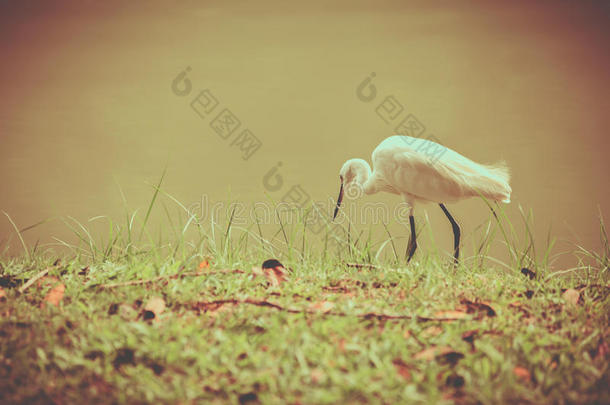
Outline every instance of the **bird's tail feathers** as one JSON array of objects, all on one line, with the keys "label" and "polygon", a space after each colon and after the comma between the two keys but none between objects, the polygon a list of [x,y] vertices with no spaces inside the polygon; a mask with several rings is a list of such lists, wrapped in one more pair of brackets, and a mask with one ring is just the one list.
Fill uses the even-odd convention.
[{"label": "bird's tail feathers", "polygon": [[510,171],[504,160],[491,165],[483,165],[486,170],[489,174],[489,180],[491,180],[491,184],[488,183],[488,196],[504,203],[509,203],[512,190],[509,184],[510,178]]},{"label": "bird's tail feathers", "polygon": [[508,184],[510,179],[510,172],[506,162],[503,160],[491,165],[485,165],[486,169],[490,172],[496,177],[502,181]]}]

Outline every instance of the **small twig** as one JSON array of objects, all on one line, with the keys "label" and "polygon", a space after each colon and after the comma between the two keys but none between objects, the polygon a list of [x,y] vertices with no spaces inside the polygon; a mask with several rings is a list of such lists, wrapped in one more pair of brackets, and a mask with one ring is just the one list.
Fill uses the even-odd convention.
[{"label": "small twig", "polygon": [[97,286],[102,289],[108,289],[126,286],[140,285],[145,284],[152,283],[157,281],[175,279],[186,277],[193,277],[225,273],[245,273],[241,270],[237,269],[233,269],[231,270],[205,271],[191,272],[182,273],[166,276],[159,276],[151,279],[147,279],[133,280],[125,282],[115,283],[101,285]]},{"label": "small twig", "polygon": [[23,292],[37,281],[47,275],[49,271],[49,268],[46,268],[46,269],[40,272],[36,275],[30,279],[18,289],[19,294],[23,293]]},{"label": "small twig", "polygon": [[381,267],[372,264],[368,264],[352,263],[345,263],[345,264],[347,267],[360,268],[379,269]]},{"label": "small twig", "polygon": [[225,304],[230,304],[234,305],[245,304],[271,308],[288,313],[301,314],[306,313],[311,314],[346,317],[354,317],[366,319],[376,319],[380,320],[403,319],[407,320],[412,319],[422,322],[436,321],[437,322],[446,322],[463,320],[466,318],[436,317],[427,317],[407,315],[394,315],[368,312],[364,314],[348,314],[343,312],[325,311],[320,311],[309,309],[297,309],[285,307],[265,300],[261,300],[247,299],[243,300],[231,299],[218,300],[203,302],[197,302],[191,305],[191,308],[197,310],[216,309]]}]

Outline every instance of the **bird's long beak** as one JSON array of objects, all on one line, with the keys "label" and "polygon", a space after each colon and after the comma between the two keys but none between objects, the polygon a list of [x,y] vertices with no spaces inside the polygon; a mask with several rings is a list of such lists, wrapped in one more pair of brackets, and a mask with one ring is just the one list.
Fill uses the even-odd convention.
[{"label": "bird's long beak", "polygon": [[336,207],[334,211],[333,220],[333,222],[338,213],[343,197],[344,188],[343,183],[343,179],[341,179],[341,183],[340,190],[338,198]]}]

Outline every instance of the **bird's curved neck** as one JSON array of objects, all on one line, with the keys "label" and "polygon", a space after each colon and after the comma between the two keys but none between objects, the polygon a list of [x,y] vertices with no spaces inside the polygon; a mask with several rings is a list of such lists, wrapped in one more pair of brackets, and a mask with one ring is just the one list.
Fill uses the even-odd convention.
[{"label": "bird's curved neck", "polygon": [[372,194],[377,191],[375,187],[374,180],[372,176],[372,171],[368,163],[365,162],[363,165],[365,170],[361,171],[356,177],[355,181],[361,186],[365,194]]}]

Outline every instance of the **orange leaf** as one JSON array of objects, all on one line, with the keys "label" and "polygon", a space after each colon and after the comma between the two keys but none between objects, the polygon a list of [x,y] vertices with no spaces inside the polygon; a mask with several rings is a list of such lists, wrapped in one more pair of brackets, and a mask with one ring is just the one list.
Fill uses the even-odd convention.
[{"label": "orange leaf", "polygon": [[402,359],[398,358],[397,358],[392,361],[397,373],[406,381],[410,381],[411,379],[411,374],[408,366]]},{"label": "orange leaf", "polygon": [[286,270],[282,263],[275,259],[269,259],[262,263],[262,270],[265,276],[269,282],[272,286],[278,286],[287,279],[286,274]]},{"label": "orange leaf", "polygon": [[338,348],[341,353],[345,353],[346,349],[345,350],[346,340],[345,338],[341,338],[338,343]]},{"label": "orange leaf", "polygon": [[199,263],[199,269],[203,269],[208,268],[210,267],[209,262],[206,258]]},{"label": "orange leaf", "polygon": [[282,283],[286,281],[286,276],[284,267],[280,266],[273,268],[264,268],[263,271],[265,276],[271,285],[278,286]]},{"label": "orange leaf", "polygon": [[65,290],[65,285],[60,283],[51,289],[47,294],[44,299],[44,301],[41,306],[44,307],[46,302],[52,305],[57,306],[58,306],[60,302],[63,298]]},{"label": "orange leaf", "polygon": [[513,371],[516,376],[520,379],[524,381],[528,381],[531,379],[531,375],[529,371],[525,368],[518,366],[516,366]]}]

